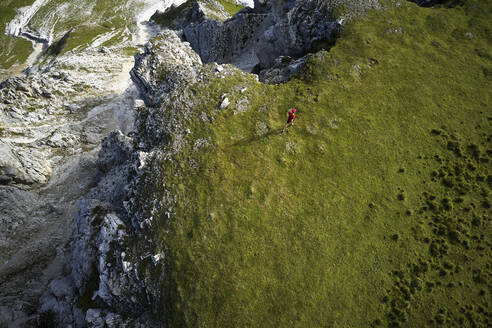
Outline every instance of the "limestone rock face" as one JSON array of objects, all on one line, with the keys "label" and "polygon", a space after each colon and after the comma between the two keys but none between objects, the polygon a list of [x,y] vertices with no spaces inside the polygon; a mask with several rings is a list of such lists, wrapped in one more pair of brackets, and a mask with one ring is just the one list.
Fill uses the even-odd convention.
[{"label": "limestone rock face", "polygon": [[132,79],[140,89],[147,105],[152,106],[158,103],[163,93],[167,93],[176,85],[182,83],[194,83],[196,80],[196,67],[201,66],[202,62],[200,58],[187,43],[182,43],[176,32],[167,30],[163,32],[146,45],[143,53],[136,55],[135,62],[135,66],[131,72]]},{"label": "limestone rock face", "polygon": [[112,167],[120,165],[128,160],[130,156],[133,149],[132,140],[130,137],[124,135],[121,131],[117,130],[112,132],[111,134],[102,141],[101,149],[99,152],[98,163],[98,167],[104,172],[108,172]]},{"label": "limestone rock face", "polygon": [[200,21],[190,21],[183,29],[184,39],[190,42],[191,46],[200,56],[204,63],[214,62],[221,63],[231,63],[246,71],[251,71],[259,62],[256,52],[257,48],[256,41],[261,37],[263,29],[272,24],[272,18],[265,14],[258,13],[253,8],[244,8],[232,18],[223,23],[219,21],[205,18]]},{"label": "limestone rock face", "polygon": [[265,69],[260,71],[259,78],[262,81],[266,83],[276,84],[278,83],[287,82],[291,76],[299,72],[304,66],[306,62],[306,56],[295,60],[291,57],[285,56],[280,56],[275,59],[275,63],[271,68]]},{"label": "limestone rock face", "polygon": [[[137,92],[135,88],[125,89],[130,86],[128,72],[133,62],[132,57],[107,49],[103,55],[97,48],[67,53],[49,61],[36,64],[17,76],[8,79],[0,83],[0,295],[0,326],[16,326],[38,327],[39,300],[55,277],[66,275],[65,250],[74,229],[71,221],[77,211],[77,201],[101,180],[101,176],[114,162],[116,167],[124,156],[124,147],[110,161],[107,157],[100,167],[96,161],[101,140],[108,134],[119,127],[126,133],[132,129],[131,109]],[[103,179],[106,193],[102,200],[117,203],[124,191],[122,183],[128,181],[123,170],[120,175],[113,174],[109,179]],[[53,294],[69,303],[73,303],[76,284],[68,284],[66,279],[58,286],[54,286]],[[108,188],[114,185],[121,187],[113,190]]]},{"label": "limestone rock face", "polygon": [[155,326],[149,317],[152,301],[160,301],[150,296],[161,291],[149,291],[145,283],[147,278],[145,272],[138,272],[137,266],[140,262],[153,261],[149,258],[154,255],[142,256],[146,252],[145,248],[148,243],[144,233],[134,226],[124,204],[128,197],[128,177],[132,175],[134,157],[132,139],[126,136],[119,131],[115,131],[103,140],[97,162],[101,175],[97,184],[85,196],[80,198],[77,205],[77,212],[73,219],[75,230],[67,253],[66,274],[52,281],[47,292],[42,296],[42,313],[56,313],[58,322],[61,326],[90,327],[151,327]]},{"label": "limestone rock face", "polygon": [[[192,6],[190,10],[183,15],[179,24],[173,27],[183,30],[183,37],[200,56],[203,62],[231,63],[245,71],[258,73],[262,70],[278,66],[277,58],[281,56],[287,56],[297,59],[303,56],[308,52],[318,43],[332,44],[337,37],[342,22],[363,13],[370,8],[377,8],[380,4],[375,0],[364,1],[360,0],[316,0],[262,1],[256,0],[253,8],[248,7],[244,8],[230,19],[224,22],[208,18],[198,5]],[[277,80],[285,82],[285,69],[282,77],[269,79],[270,83]],[[259,75],[271,76],[272,70],[269,74]]]},{"label": "limestone rock face", "polygon": [[34,149],[25,149],[19,148],[15,149],[8,143],[0,140],[0,184],[18,183],[23,185],[44,184],[48,181],[52,173],[52,169],[48,161],[44,160],[42,153]]}]

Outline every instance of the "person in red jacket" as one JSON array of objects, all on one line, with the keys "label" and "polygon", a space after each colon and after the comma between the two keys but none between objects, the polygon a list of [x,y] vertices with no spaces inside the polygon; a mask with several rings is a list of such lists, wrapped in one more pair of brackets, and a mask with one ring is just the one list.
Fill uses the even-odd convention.
[{"label": "person in red jacket", "polygon": [[288,118],[287,122],[283,128],[282,130],[282,134],[286,129],[288,127],[294,125],[295,116],[296,110],[295,108],[291,108],[291,109],[288,113]]}]

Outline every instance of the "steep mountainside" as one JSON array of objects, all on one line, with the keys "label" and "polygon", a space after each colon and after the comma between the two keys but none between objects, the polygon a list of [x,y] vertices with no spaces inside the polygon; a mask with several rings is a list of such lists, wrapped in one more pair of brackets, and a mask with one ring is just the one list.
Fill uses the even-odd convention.
[{"label": "steep mountainside", "polygon": [[[155,1],[78,1],[38,0],[19,10],[1,11],[7,33],[33,41],[36,51],[11,37],[0,55],[6,77],[27,66],[25,73],[6,79],[0,86],[0,226],[0,315],[0,326],[33,327],[490,327],[492,282],[491,227],[491,101],[492,41],[490,36],[492,5],[482,1],[309,0],[235,1],[223,0]],[[295,124],[282,133],[289,108],[297,108]]]},{"label": "steep mountainside", "polygon": [[[490,4],[473,0],[456,7],[419,8],[414,3],[382,2],[382,9],[347,23],[333,48],[303,57],[305,64],[287,84],[266,85],[231,65],[201,64],[194,55],[176,71],[186,80],[177,83],[169,64],[176,55],[170,48],[188,49],[187,42],[176,47],[177,37],[171,31],[156,37],[133,71],[147,78],[141,89],[153,104],[137,115],[138,139],[146,148],[144,172],[138,179],[133,207],[156,243],[155,253],[164,255],[165,263],[160,272],[150,261],[139,269],[165,278],[159,285],[168,292],[165,307],[169,326],[206,327],[335,327],[405,326],[485,327],[490,325],[491,261],[490,189],[491,185],[491,75]],[[261,6],[255,4],[255,9],[245,9],[225,23],[201,21],[187,25],[164,16],[160,20],[184,30],[181,35],[200,55],[202,62],[214,61],[216,47],[187,33],[191,28],[206,36],[209,24],[225,32],[239,20],[254,19]],[[285,25],[282,15],[289,17],[306,3],[271,2],[271,19],[282,23],[289,35],[278,34],[279,42],[302,41],[294,35],[310,25]],[[258,45],[253,54],[270,49],[252,32],[253,40],[232,38],[228,52],[239,43]],[[280,134],[289,106],[298,108],[296,124],[284,134]],[[301,56],[279,46],[275,51],[289,64]],[[265,37],[278,26],[273,22],[259,33]],[[275,5],[284,4],[285,12],[276,16]],[[246,70],[228,54],[224,60]],[[316,16],[309,15],[286,19],[290,22]],[[213,32],[214,40],[222,44],[220,32]]]}]

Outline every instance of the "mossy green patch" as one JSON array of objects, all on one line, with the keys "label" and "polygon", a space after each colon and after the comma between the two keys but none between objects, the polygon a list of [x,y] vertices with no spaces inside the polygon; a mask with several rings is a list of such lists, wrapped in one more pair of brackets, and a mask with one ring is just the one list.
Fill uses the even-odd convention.
[{"label": "mossy green patch", "polygon": [[237,13],[237,12],[243,8],[244,7],[234,2],[225,0],[219,0],[219,2],[230,15],[232,16]]},{"label": "mossy green patch", "polygon": [[84,47],[90,45],[94,39],[98,36],[111,31],[110,29],[101,25],[78,25],[70,34],[66,39],[65,44],[62,50],[62,54],[77,47]]},{"label": "mossy green patch", "polygon": [[[491,259],[490,191],[491,185],[491,76],[491,39],[482,32],[489,27],[491,3],[469,0],[464,7],[427,9],[408,3],[385,2],[385,10],[375,11],[347,25],[334,48],[312,56],[303,74],[283,85],[263,85],[240,73],[189,88],[198,99],[193,117],[183,118],[190,131],[185,148],[169,160],[160,163],[162,177],[145,176],[142,200],[159,198],[166,188],[177,198],[172,219],[163,213],[153,215],[160,223],[160,245],[167,256],[170,326],[203,327],[353,327],[390,326],[421,327],[433,325],[474,327],[490,325]],[[295,125],[284,134],[279,133],[287,118],[287,109],[294,106],[298,109]],[[232,103],[224,109],[218,109],[225,92]],[[447,18],[445,27],[436,25],[442,14]],[[181,115],[171,109],[166,115]]]}]

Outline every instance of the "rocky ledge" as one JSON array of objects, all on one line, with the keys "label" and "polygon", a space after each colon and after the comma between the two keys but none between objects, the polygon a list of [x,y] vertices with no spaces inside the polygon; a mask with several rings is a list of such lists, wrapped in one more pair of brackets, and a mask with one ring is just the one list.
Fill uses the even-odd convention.
[{"label": "rocky ledge", "polygon": [[254,8],[246,7],[231,18],[223,22],[209,17],[206,12],[208,1],[187,2],[179,7],[171,7],[166,12],[153,15],[154,20],[173,29],[180,31],[182,39],[188,42],[204,63],[215,62],[220,63],[230,63],[245,71],[259,74],[260,81],[268,83],[284,82],[301,69],[305,60],[301,60],[307,53],[315,50],[319,47],[328,47],[334,44],[341,26],[346,21],[364,13],[367,9],[380,7],[376,0],[364,1],[353,0],[345,1],[328,1],[324,0],[308,1],[269,1],[255,0]]},{"label": "rocky ledge", "polygon": [[[51,280],[58,276],[64,262],[63,248],[71,238],[73,227],[68,219],[73,217],[77,210],[77,199],[92,188],[104,173],[97,165],[97,157],[101,140],[116,127],[127,132],[133,128],[132,108],[137,94],[135,89],[124,90],[130,85],[127,67],[132,64],[133,59],[109,50],[103,53],[98,49],[88,49],[78,53],[69,53],[41,66],[33,67],[23,74],[3,81],[0,85],[0,223],[0,286],[0,327],[7,324],[14,327],[32,322],[39,307],[38,300]],[[119,81],[125,70],[124,84]]]}]

